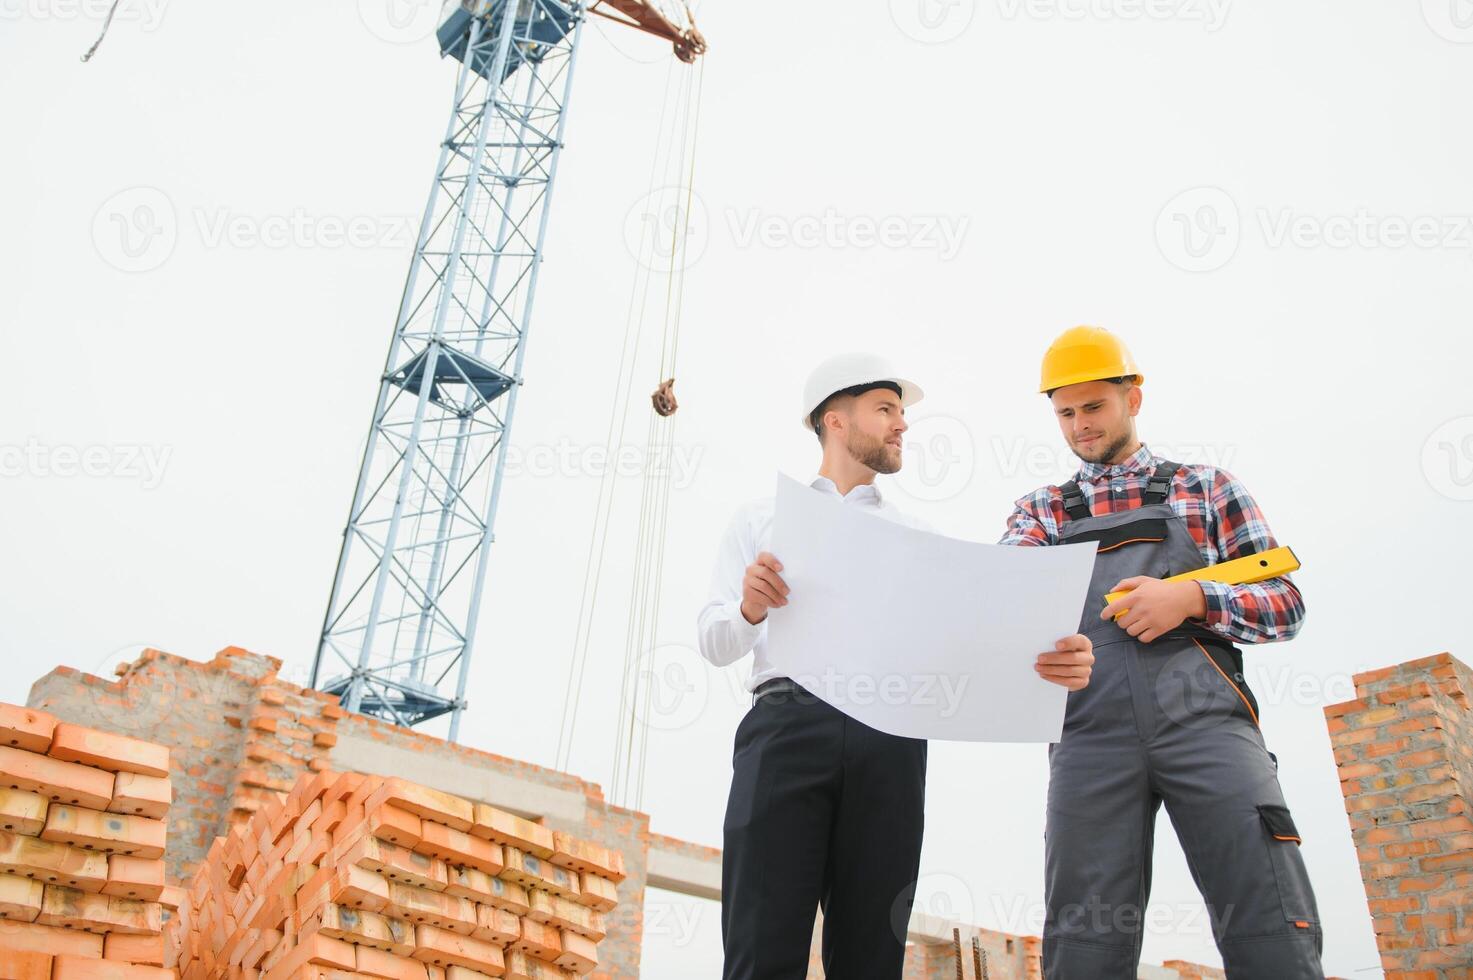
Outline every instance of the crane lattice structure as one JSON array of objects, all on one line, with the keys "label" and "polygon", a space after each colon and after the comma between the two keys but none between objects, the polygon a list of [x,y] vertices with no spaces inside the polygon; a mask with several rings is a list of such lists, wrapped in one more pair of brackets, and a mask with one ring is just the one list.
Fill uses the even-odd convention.
[{"label": "crane lattice structure", "polygon": [[346,708],[410,727],[449,713],[449,738],[457,740],[512,423],[517,402],[568,102],[583,25],[591,12],[672,40],[678,57],[689,62],[706,48],[687,11],[683,28],[645,0],[606,0],[614,12],[577,0],[449,0],[437,34],[441,50],[459,62],[453,105],[395,323],[313,667],[312,687],[338,695]]}]

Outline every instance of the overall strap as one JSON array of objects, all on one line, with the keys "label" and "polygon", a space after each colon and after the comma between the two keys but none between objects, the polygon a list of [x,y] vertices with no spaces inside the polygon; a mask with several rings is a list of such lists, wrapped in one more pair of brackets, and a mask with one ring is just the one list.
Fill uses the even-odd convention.
[{"label": "overall strap", "polygon": [[1181,468],[1181,464],[1169,461],[1163,461],[1156,468],[1148,480],[1142,501],[1143,505],[1160,504],[1166,500],[1170,487],[1175,475]]},{"label": "overall strap", "polygon": [[1073,520],[1089,519],[1092,514],[1077,480],[1071,479],[1060,487],[1062,495],[1062,501],[1064,509],[1068,517]]}]

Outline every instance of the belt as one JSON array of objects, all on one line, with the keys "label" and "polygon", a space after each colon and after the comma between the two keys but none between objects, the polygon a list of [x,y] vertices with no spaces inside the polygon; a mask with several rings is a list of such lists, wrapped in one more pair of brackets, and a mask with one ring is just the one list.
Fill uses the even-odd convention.
[{"label": "belt", "polygon": [[793,700],[802,703],[814,703],[819,699],[800,685],[788,678],[773,678],[762,683],[752,692],[754,705],[765,698],[776,696],[794,696]]}]

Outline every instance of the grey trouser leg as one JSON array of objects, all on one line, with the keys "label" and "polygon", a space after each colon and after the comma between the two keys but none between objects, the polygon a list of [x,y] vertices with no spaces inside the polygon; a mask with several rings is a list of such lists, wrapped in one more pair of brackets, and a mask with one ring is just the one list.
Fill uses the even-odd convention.
[{"label": "grey trouser leg", "polygon": [[1042,947],[1046,980],[1135,980],[1140,951],[1142,919],[1148,897],[1155,812],[1164,801],[1208,910],[1229,980],[1323,980],[1320,959],[1322,936],[1316,906],[1271,756],[1231,682],[1188,640],[1165,638],[1147,646],[1128,639],[1096,644],[1096,682],[1071,697],[1063,740],[1051,752],[1046,859],[1047,919]]},{"label": "grey trouser leg", "polygon": [[[1193,646],[1174,645],[1142,654],[1141,661],[1161,705],[1176,719],[1163,718],[1150,743],[1153,782],[1162,796],[1197,885],[1205,899],[1227,976],[1233,980],[1268,977],[1278,980],[1322,980],[1320,919],[1295,830],[1280,787],[1276,766],[1255,723],[1237,701],[1235,688]],[[1189,716],[1173,690],[1185,682],[1202,695]],[[1189,676],[1166,677],[1170,669]]]},{"label": "grey trouser leg", "polygon": [[1045,848],[1047,916],[1041,950],[1046,980],[1135,980],[1142,938],[1140,913],[1149,895],[1155,814],[1160,801],[1151,788],[1145,750],[1136,728],[1125,664],[1126,644],[1098,644],[1096,668],[1089,688],[1071,693],[1063,740],[1051,748]]}]

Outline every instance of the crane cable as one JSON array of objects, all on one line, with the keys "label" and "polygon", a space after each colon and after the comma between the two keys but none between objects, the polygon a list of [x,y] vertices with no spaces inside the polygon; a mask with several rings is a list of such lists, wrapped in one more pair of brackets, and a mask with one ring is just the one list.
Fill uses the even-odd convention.
[{"label": "crane cable", "polygon": [[80,60],[84,63],[90,61],[105,37],[121,0],[112,0],[99,35],[97,39],[87,51],[82,55]]},{"label": "crane cable", "polygon": [[[642,799],[647,746],[647,718],[652,689],[640,686],[653,652],[662,583],[674,434],[673,421],[651,414],[646,428],[646,449],[632,567],[615,737],[611,795],[627,802],[633,793]],[[673,190],[678,191],[668,240],[668,269],[658,270],[667,276],[658,373],[660,379],[672,377],[678,351],[689,212],[693,201],[694,151],[702,66],[698,66],[695,82],[687,74],[674,95],[668,75],[647,196],[660,216]],[[610,466],[601,475],[599,495],[590,540],[556,759],[557,768],[568,769],[572,754],[612,516],[615,474]],[[664,231],[657,220],[642,227],[606,447],[606,459],[613,460],[623,446],[631,397],[647,321],[656,265],[654,253]]]},{"label": "crane cable", "polygon": [[[615,754],[611,791],[616,802],[631,806],[631,782],[643,778],[635,759],[643,759],[648,733],[648,702],[653,690],[652,680],[645,682],[643,711],[640,701],[640,682],[650,676],[646,664],[652,660],[658,623],[658,586],[663,566],[663,528],[668,510],[669,468],[660,473],[660,460],[668,457],[672,448],[673,420],[651,415],[648,420],[639,517],[631,579],[619,710],[616,715]],[[677,205],[671,231],[659,378],[666,378],[673,333],[679,330],[672,303],[676,281],[683,276],[683,257],[689,223],[688,214]],[[684,175],[686,157],[691,155],[692,86],[687,75],[681,100],[683,112],[675,122],[682,135],[678,156],[671,152],[676,174]]]},{"label": "crane cable", "polygon": [[[566,688],[555,763],[557,770],[568,770],[576,730],[577,714],[585,677],[593,616],[597,602],[607,544],[613,498],[615,466],[606,464],[601,474],[593,525],[590,532],[577,624],[575,630],[573,657]],[[624,333],[605,443],[605,461],[613,459],[624,440],[628,403],[644,322],[643,303],[648,297],[648,271],[653,264],[645,255],[654,251],[654,238],[642,225],[626,316]],[[646,195],[642,200],[651,200],[660,180],[661,141],[666,133],[666,119],[671,107],[671,84],[675,70],[674,61],[668,63],[654,155],[652,159]]]},{"label": "crane cable", "polygon": [[[653,661],[659,622],[658,617],[663,575],[671,482],[673,476],[675,416],[665,418],[651,417],[651,427],[662,426],[666,431],[665,450],[664,459],[658,529],[656,533],[657,554],[650,614],[649,641],[645,646],[645,656],[651,667],[645,689],[645,700],[634,803],[634,809],[642,809],[649,744],[648,732],[651,701],[655,685],[653,677]],[[685,183],[686,201],[682,213],[686,219],[678,222],[679,272],[676,276],[676,245],[672,243],[672,267],[667,289],[666,315],[669,322],[669,359],[667,364],[662,351],[660,378],[675,378],[678,352],[685,277],[685,257],[687,248],[695,169],[695,146],[698,134],[704,61],[696,72],[694,102],[689,139],[690,161]],[[647,676],[643,670],[635,676]]]}]

